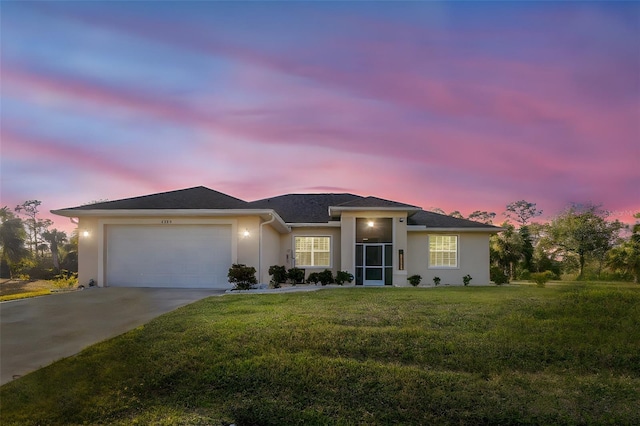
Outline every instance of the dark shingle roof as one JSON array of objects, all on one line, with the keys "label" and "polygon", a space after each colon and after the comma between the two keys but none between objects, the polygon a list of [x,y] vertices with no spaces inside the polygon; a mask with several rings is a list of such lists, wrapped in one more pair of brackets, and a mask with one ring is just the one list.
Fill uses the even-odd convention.
[{"label": "dark shingle roof", "polygon": [[289,194],[255,201],[248,203],[251,208],[262,208],[275,210],[286,223],[325,223],[331,220],[328,210],[330,206],[334,206],[362,198],[356,195],[343,193],[339,194],[324,193],[322,194]]},{"label": "dark shingle roof", "polygon": [[407,223],[409,225],[422,225],[431,228],[486,228],[489,230],[493,228],[498,228],[493,225],[486,224],[465,219],[457,218],[428,211],[420,210],[408,218]]},{"label": "dark shingle roof", "polygon": [[[236,209],[273,209],[287,223],[326,223],[331,220],[339,220],[329,216],[329,207],[346,208],[399,208],[416,211],[419,207],[374,197],[363,197],[349,193],[291,194],[248,202],[202,186],[191,188],[143,196],[125,199],[97,203],[64,209],[73,211],[100,210],[141,210],[164,209],[202,209],[213,210]],[[421,225],[430,228],[475,228],[500,229],[495,226],[421,210],[413,212],[409,211],[407,225]]]},{"label": "dark shingle roof", "polygon": [[396,207],[400,208],[419,209],[419,207],[398,202],[379,198],[371,196],[366,197],[360,197],[351,201],[337,205],[333,205],[336,207],[352,207],[375,208],[392,208]]},{"label": "dark shingle roof", "polygon": [[136,210],[149,209],[241,209],[248,208],[247,202],[225,194],[202,186],[155,194],[119,200],[103,202],[71,208],[66,210],[107,210],[130,209]]}]

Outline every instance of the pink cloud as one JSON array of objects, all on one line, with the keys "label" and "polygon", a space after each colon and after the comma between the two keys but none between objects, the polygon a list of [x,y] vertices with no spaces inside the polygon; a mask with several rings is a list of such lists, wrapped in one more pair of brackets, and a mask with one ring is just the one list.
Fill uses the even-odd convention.
[{"label": "pink cloud", "polygon": [[[320,116],[325,111],[333,111],[335,106],[337,111],[336,115],[350,111],[355,115],[371,122],[381,122],[384,111],[353,101],[345,103],[348,107],[339,108],[346,98],[340,96],[326,96],[307,105],[288,102],[278,104],[258,114],[238,114],[225,118],[227,130],[234,134],[251,138],[259,143],[294,144],[302,141],[360,153],[368,148],[379,155],[408,159],[422,158],[425,165],[449,163],[456,157],[456,168],[483,174],[489,169],[502,175],[511,175],[513,180],[526,182],[536,175],[534,170],[563,170],[570,166],[563,157],[541,156],[540,147],[515,144],[497,137],[476,134],[472,131],[453,131],[436,124],[432,129],[421,126],[406,126],[400,121],[387,121],[387,130],[369,132],[366,126],[342,126],[331,129],[324,121],[308,124],[304,124],[304,116]],[[208,115],[197,112],[191,116],[188,109],[175,105],[158,108],[143,95],[139,101],[133,94],[121,95],[118,91],[106,92],[81,85],[79,90],[73,85],[56,84],[37,78],[30,78],[25,81],[23,76],[22,84],[28,81],[31,88],[53,90],[66,96],[81,97],[97,91],[100,95],[95,98],[110,105],[135,105],[138,112],[172,119],[176,118],[168,112],[176,109],[177,121],[217,129],[208,119]],[[526,164],[531,173],[522,173],[522,164]],[[390,144],[393,140],[402,141],[402,145]],[[299,124],[292,124],[296,117],[300,117]],[[462,157],[458,156],[461,151],[467,154]],[[491,152],[492,147],[500,152]]]},{"label": "pink cloud", "polygon": [[[417,54],[416,46],[398,50],[397,44],[383,43],[350,45],[348,41],[341,40],[344,53],[355,48],[368,66],[366,74],[348,72],[335,67],[308,64],[309,56],[302,52],[266,52],[232,42],[209,32],[209,37],[204,37],[198,28],[174,25],[169,35],[161,25],[148,22],[136,26],[122,18],[105,19],[85,16],[77,17],[85,22],[101,25],[173,46],[231,59],[285,75],[302,77],[332,90],[411,108],[445,117],[478,117],[493,120],[498,124],[509,123],[514,126],[557,123],[580,136],[611,136],[628,137],[628,115],[623,108],[587,108],[581,103],[580,96],[571,80],[571,73],[535,63],[520,63],[493,58],[487,59],[468,58],[442,52],[443,46],[429,52],[447,64],[448,70],[483,69],[511,79],[514,74],[525,73],[519,79],[519,89],[454,80],[435,74],[430,69],[426,74],[415,72],[423,69],[430,59]],[[314,50],[326,53],[332,41],[322,45],[316,45]],[[465,38],[464,34],[441,33],[440,37]],[[282,132],[267,129],[275,137],[282,137]],[[288,130],[294,132],[302,129],[293,127]],[[408,30],[419,35],[419,29]],[[189,111],[190,118],[198,111]]]},{"label": "pink cloud", "polygon": [[2,65],[3,78],[9,82],[11,91],[21,90],[28,93],[30,92],[36,97],[45,93],[58,96],[63,100],[69,100],[77,104],[85,104],[99,109],[105,107],[115,110],[126,110],[136,112],[140,112],[157,117],[187,124],[192,124],[208,122],[213,124],[215,118],[192,109],[188,106],[164,97],[155,97],[131,88],[121,88],[101,85],[94,81],[87,81],[49,72],[45,74],[6,64]]},{"label": "pink cloud", "polygon": [[62,141],[48,138],[29,136],[13,131],[10,126],[4,125],[0,132],[3,144],[3,156],[8,160],[14,160],[20,158],[37,158],[46,159],[46,164],[56,164],[56,167],[69,167],[75,169],[80,168],[93,173],[134,183],[159,188],[156,183],[158,179],[154,171],[145,171],[138,167],[130,167],[112,159],[98,150],[87,149],[79,146],[71,146]]}]

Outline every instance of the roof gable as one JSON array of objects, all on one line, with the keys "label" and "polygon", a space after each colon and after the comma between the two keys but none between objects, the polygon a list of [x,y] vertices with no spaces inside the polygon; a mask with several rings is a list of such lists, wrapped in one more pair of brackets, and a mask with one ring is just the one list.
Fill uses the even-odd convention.
[{"label": "roof gable", "polygon": [[286,223],[325,223],[331,220],[329,213],[329,206],[347,203],[362,198],[356,195],[345,193],[338,194],[328,193],[323,193],[319,194],[290,194],[254,201],[248,204],[253,208],[262,208],[275,210]]},{"label": "roof gable", "polygon": [[103,202],[80,206],[71,208],[66,210],[138,210],[161,209],[244,209],[249,207],[247,202],[220,192],[201,186],[196,187],[130,198],[112,201]]}]

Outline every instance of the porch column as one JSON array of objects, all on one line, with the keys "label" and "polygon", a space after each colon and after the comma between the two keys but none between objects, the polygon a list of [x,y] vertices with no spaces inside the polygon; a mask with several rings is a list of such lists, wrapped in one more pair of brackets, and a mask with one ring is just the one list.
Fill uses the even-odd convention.
[{"label": "porch column", "polygon": [[[407,270],[408,266],[407,257],[407,216],[405,212],[404,217],[394,217],[393,220],[393,283],[394,286],[407,286]],[[402,250],[404,255],[404,265],[401,265],[399,261],[400,254],[400,250]],[[405,266],[403,270],[399,269],[401,266]]]},{"label": "porch column", "polygon": [[338,270],[349,272],[355,276],[355,225],[356,227],[355,216],[341,214],[341,230],[340,234],[341,254],[341,263]]}]

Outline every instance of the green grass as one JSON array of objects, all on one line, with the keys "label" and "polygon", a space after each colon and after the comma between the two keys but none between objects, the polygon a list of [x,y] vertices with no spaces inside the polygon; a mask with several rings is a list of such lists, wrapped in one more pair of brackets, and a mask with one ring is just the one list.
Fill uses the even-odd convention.
[{"label": "green grass", "polygon": [[264,425],[317,424],[640,424],[640,286],[620,284],[549,284],[543,289],[528,284],[498,287],[390,288],[348,288],[305,293],[213,297],[172,312],[122,336],[94,346],[79,354],[0,387],[2,424],[161,424]]}]

